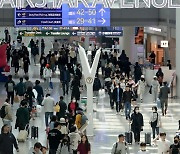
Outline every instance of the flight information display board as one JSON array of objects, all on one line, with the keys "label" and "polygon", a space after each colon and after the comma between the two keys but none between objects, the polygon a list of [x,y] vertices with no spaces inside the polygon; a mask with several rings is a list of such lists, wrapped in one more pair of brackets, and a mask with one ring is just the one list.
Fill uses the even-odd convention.
[{"label": "flight information display board", "polygon": [[70,8],[67,4],[63,4],[61,8],[60,9],[42,8],[32,8],[28,7],[20,9],[15,8],[15,27],[24,27],[31,26],[29,27],[36,26],[70,26],[79,27],[79,26],[83,27],[87,26],[88,27],[95,27],[95,26],[99,27],[110,26],[110,8],[103,8],[103,4],[98,4],[97,3],[96,8],[85,8],[84,4],[79,4],[78,8]]}]

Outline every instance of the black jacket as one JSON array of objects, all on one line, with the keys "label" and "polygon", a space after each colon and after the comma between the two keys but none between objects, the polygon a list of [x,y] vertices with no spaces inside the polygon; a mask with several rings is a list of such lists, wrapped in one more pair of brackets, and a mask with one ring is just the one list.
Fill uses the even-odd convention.
[{"label": "black jacket", "polygon": [[38,85],[34,86],[34,89],[37,91],[38,95],[37,97],[44,97],[44,94],[42,86]]},{"label": "black jacket", "polygon": [[1,134],[0,135],[0,154],[13,154],[13,144],[15,148],[18,149],[18,147],[17,142],[15,137],[12,133],[8,133],[8,134],[3,133]]},{"label": "black jacket", "polygon": [[[70,74],[69,70],[66,69],[66,70],[61,71],[60,76],[60,78],[61,82],[68,81],[66,82],[70,82]],[[64,74],[66,73],[66,80]]]},{"label": "black jacket", "polygon": [[95,78],[93,86],[93,91],[99,91],[101,88],[101,83],[99,78]]},{"label": "black jacket", "polygon": [[141,127],[145,125],[144,124],[143,115],[140,113],[136,113],[134,112],[131,116],[131,122],[132,120],[131,129],[134,133],[135,130],[135,132],[139,131],[140,132],[141,131]]},{"label": "black jacket", "polygon": [[133,100],[133,95],[132,91],[124,91],[123,94],[123,102],[125,103],[126,102],[130,102],[131,103],[132,98]]},{"label": "black jacket", "polygon": [[[116,87],[113,91],[113,99],[116,103],[117,99],[117,95],[118,97],[117,93],[118,95],[117,89]],[[119,97],[120,101],[122,101],[123,91],[123,89],[119,87]]]}]

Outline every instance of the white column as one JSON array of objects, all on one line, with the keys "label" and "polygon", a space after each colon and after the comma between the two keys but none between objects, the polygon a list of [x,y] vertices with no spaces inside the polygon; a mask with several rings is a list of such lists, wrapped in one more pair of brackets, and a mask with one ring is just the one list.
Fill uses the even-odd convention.
[{"label": "white column", "polygon": [[176,9],[176,70],[177,80],[176,89],[176,93],[177,97],[180,97],[180,59],[179,61],[180,55],[180,8]]},{"label": "white column", "polygon": [[133,27],[123,27],[123,42],[122,49],[124,49],[126,53],[127,56],[129,57],[130,61],[133,61],[133,56],[135,41],[135,28]]}]

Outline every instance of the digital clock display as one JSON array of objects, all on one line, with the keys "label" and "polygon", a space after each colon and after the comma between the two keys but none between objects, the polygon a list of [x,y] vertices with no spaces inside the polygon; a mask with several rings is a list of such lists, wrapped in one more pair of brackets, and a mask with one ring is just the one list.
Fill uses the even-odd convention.
[{"label": "digital clock display", "polygon": [[94,26],[104,27],[110,26],[110,9],[108,8],[103,8],[103,4],[98,4],[97,3],[96,8],[86,8],[83,4],[79,4],[78,8],[70,8],[67,4],[63,4],[61,8],[59,9],[55,9],[45,8],[41,9],[37,8],[30,8],[30,7],[19,9],[15,9],[15,25],[16,27],[37,26],[75,26],[76,27],[80,26],[84,27],[85,26],[89,27]]}]

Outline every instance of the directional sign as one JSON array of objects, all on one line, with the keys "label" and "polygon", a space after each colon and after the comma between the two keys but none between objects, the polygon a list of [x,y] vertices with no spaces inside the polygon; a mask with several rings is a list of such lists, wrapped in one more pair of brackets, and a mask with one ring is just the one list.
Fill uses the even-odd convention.
[{"label": "directional sign", "polygon": [[69,8],[68,4],[64,4],[63,3],[62,8],[58,9],[43,8],[30,8],[30,7],[19,9],[15,9],[15,26],[18,27],[24,27],[31,26],[29,27],[38,26],[50,26],[54,27],[61,26],[63,27],[68,26],[73,26],[77,27],[81,26],[82,27],[86,26],[90,27],[91,26],[96,27],[94,26],[106,27],[110,26],[110,8],[103,8],[103,4],[98,4],[97,3],[96,8],[86,8],[83,4],[79,4],[78,8]]},{"label": "directional sign", "polygon": [[23,37],[28,37],[43,36],[91,36],[89,37],[94,36],[92,37],[97,36],[122,36],[123,34],[123,32],[121,31],[31,31],[26,30],[22,31],[19,31],[18,34]]}]

